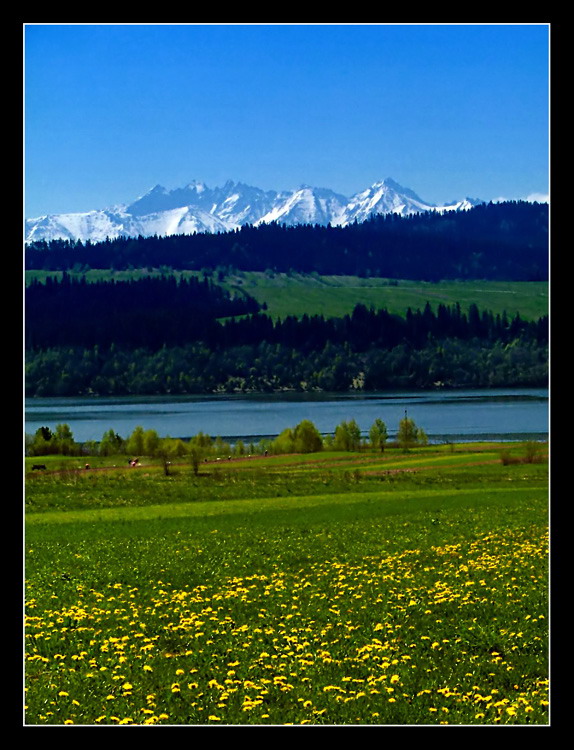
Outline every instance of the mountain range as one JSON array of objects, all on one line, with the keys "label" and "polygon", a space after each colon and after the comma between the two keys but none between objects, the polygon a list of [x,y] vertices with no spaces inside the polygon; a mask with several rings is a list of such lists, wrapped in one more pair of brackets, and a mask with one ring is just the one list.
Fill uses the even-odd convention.
[{"label": "mountain range", "polygon": [[371,215],[393,213],[405,215],[430,211],[440,212],[468,210],[484,201],[468,198],[443,205],[436,205],[423,200],[413,191],[387,178],[348,198],[327,188],[316,188],[304,185],[291,191],[267,191],[238,182],[228,181],[222,187],[210,188],[201,182],[193,181],[184,187],[171,190],[157,185],[131,203],[88,212],[47,215],[25,220],[25,239],[27,243],[35,241],[61,239],[99,242],[107,238],[143,236],[227,232],[247,224],[256,225],[273,222],[290,226],[300,224],[343,226],[368,219]]}]

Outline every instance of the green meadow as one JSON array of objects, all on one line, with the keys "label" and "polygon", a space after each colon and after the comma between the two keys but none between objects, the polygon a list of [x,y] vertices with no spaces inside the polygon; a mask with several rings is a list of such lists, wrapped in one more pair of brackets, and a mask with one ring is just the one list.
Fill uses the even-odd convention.
[{"label": "green meadow", "polygon": [[[288,316],[319,315],[326,317],[340,317],[351,313],[357,304],[387,309],[390,313],[404,315],[409,307],[413,310],[422,309],[428,301],[435,312],[440,303],[450,307],[458,302],[465,313],[471,304],[476,304],[480,310],[488,310],[495,314],[506,312],[512,317],[518,312],[524,320],[534,320],[548,314],[548,282],[508,282],[479,280],[430,282],[349,276],[329,276],[316,274],[233,271],[223,275],[218,283],[230,290],[242,290],[252,296],[261,304],[267,304],[267,314],[274,318],[284,318]],[[113,278],[117,280],[138,279],[160,270],[135,269],[124,271],[99,270],[93,269],[81,274],[89,281]],[[60,276],[62,272],[26,271],[27,283],[33,278],[43,280],[48,276]],[[199,272],[173,271],[174,275],[199,275]]]},{"label": "green meadow", "polygon": [[[143,457],[139,468],[128,468],[121,456],[91,460],[89,471],[77,457],[26,458],[25,527],[25,722],[29,725],[548,725],[548,464],[544,449],[534,456],[521,444],[428,445],[411,449],[259,456],[204,461],[197,472],[185,461],[168,465]],[[32,470],[32,464],[44,463],[47,470]]]},{"label": "green meadow", "polygon": [[305,314],[329,317],[340,317],[351,313],[358,303],[378,309],[385,308],[392,314],[404,315],[409,307],[413,310],[422,309],[428,301],[435,312],[439,304],[450,306],[459,302],[464,312],[473,302],[481,310],[489,310],[496,314],[506,312],[510,315],[520,314],[523,318],[529,320],[536,319],[548,313],[548,283],[542,282],[455,281],[428,282],[347,276],[320,276],[316,274],[271,274],[247,272],[225,279],[226,286],[243,289],[261,303],[267,303],[268,314],[275,318],[283,318],[290,314],[299,317]]}]

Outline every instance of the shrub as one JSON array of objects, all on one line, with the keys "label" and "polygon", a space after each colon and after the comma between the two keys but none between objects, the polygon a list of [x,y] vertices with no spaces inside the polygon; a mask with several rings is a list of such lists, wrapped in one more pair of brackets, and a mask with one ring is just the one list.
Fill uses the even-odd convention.
[{"label": "shrub", "polygon": [[533,441],[529,441],[525,443],[525,455],[524,459],[525,463],[535,463],[540,462],[541,458],[541,445]]},{"label": "shrub", "polygon": [[505,466],[519,463],[520,459],[516,457],[511,455],[510,449],[503,449],[500,454],[501,463]]}]

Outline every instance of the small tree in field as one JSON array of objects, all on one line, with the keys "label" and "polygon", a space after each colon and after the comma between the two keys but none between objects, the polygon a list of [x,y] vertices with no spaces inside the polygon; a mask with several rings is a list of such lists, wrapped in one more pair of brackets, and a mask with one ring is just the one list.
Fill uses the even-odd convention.
[{"label": "small tree in field", "polygon": [[321,451],[323,448],[323,443],[322,438],[315,425],[310,420],[304,420],[296,426],[293,435],[295,451],[299,453],[309,453]]},{"label": "small tree in field", "polygon": [[112,456],[121,454],[124,446],[124,442],[120,435],[116,433],[112,428],[104,433],[99,448],[99,454],[102,456]]},{"label": "small tree in field", "polygon": [[57,452],[63,455],[72,455],[77,452],[75,449],[75,444],[72,432],[68,424],[57,424],[53,440],[58,448]]},{"label": "small tree in field", "polygon": [[212,440],[210,436],[200,432],[189,441],[189,446],[188,448],[190,461],[194,475],[197,476],[199,473],[199,466],[212,449]]},{"label": "small tree in field", "polygon": [[384,451],[386,442],[388,435],[387,428],[384,422],[379,418],[377,418],[371,427],[369,433],[370,444],[373,449]]},{"label": "small tree in field", "polygon": [[323,450],[323,441],[321,435],[314,424],[309,420],[302,420],[296,427],[284,429],[272,442],[269,447],[271,452],[275,454],[300,453],[308,453],[317,452]]},{"label": "small tree in field", "polygon": [[426,433],[422,428],[418,428],[417,431],[417,441],[418,445],[428,445],[428,437]]},{"label": "small tree in field", "polygon": [[52,440],[53,435],[49,427],[40,427],[36,432],[31,443],[29,450],[31,456],[47,455],[52,452],[53,452]]},{"label": "small tree in field", "polygon": [[160,446],[160,439],[158,434],[154,429],[150,429],[145,431],[143,435],[143,451],[144,455],[148,456],[153,457],[157,456]]},{"label": "small tree in field", "polygon": [[126,451],[134,456],[139,456],[144,454],[144,432],[143,427],[137,426],[129,437],[126,443]]},{"label": "small tree in field", "polygon": [[338,425],[335,431],[333,447],[335,450],[352,451],[360,449],[361,441],[361,431],[356,421],[353,419],[349,421],[344,421]]},{"label": "small tree in field", "polygon": [[275,454],[287,454],[295,451],[294,442],[294,432],[292,428],[285,428],[273,441],[271,444],[271,452]]},{"label": "small tree in field", "polygon": [[397,440],[399,447],[406,451],[417,445],[425,445],[429,442],[425,432],[417,426],[413,420],[406,417],[400,421],[397,436]]},{"label": "small tree in field", "polygon": [[538,463],[541,459],[541,445],[534,441],[527,441],[525,444],[525,457],[524,459],[525,463]]}]

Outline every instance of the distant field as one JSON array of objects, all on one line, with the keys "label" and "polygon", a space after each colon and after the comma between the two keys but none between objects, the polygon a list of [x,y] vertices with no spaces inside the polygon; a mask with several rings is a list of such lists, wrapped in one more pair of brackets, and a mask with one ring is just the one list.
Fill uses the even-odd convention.
[{"label": "distant field", "polygon": [[[238,272],[222,280],[222,285],[230,289],[242,289],[261,303],[267,303],[267,313],[274,318],[319,314],[328,317],[339,317],[349,313],[360,303],[377,308],[385,308],[392,313],[404,315],[407,309],[422,309],[428,300],[435,311],[439,304],[452,305],[459,302],[464,312],[473,302],[482,310],[489,310],[496,314],[505,311],[512,317],[518,312],[523,319],[532,320],[548,313],[548,282],[450,281],[426,282],[345,276],[321,276],[317,274]],[[86,277],[90,280],[113,277],[117,280],[147,276],[151,272],[142,268],[128,271],[88,271]],[[43,279],[47,276],[58,274],[42,271],[30,271],[25,273],[27,282],[32,278]],[[186,275],[199,275],[191,272]]]},{"label": "distant field", "polygon": [[440,304],[451,305],[459,302],[464,312],[473,302],[481,309],[491,310],[494,314],[506,311],[510,316],[518,312],[525,319],[535,319],[548,313],[548,282],[445,281],[436,283],[399,280],[395,286],[386,279],[340,276],[316,276],[276,274],[273,278],[259,273],[245,273],[233,280],[225,280],[228,286],[237,285],[262,303],[267,303],[269,314],[274,317],[284,317],[288,315],[321,314],[327,317],[344,315],[351,312],[356,304],[360,303],[377,308],[387,308],[389,312],[404,315],[407,309],[422,309],[428,300],[434,310]]}]

